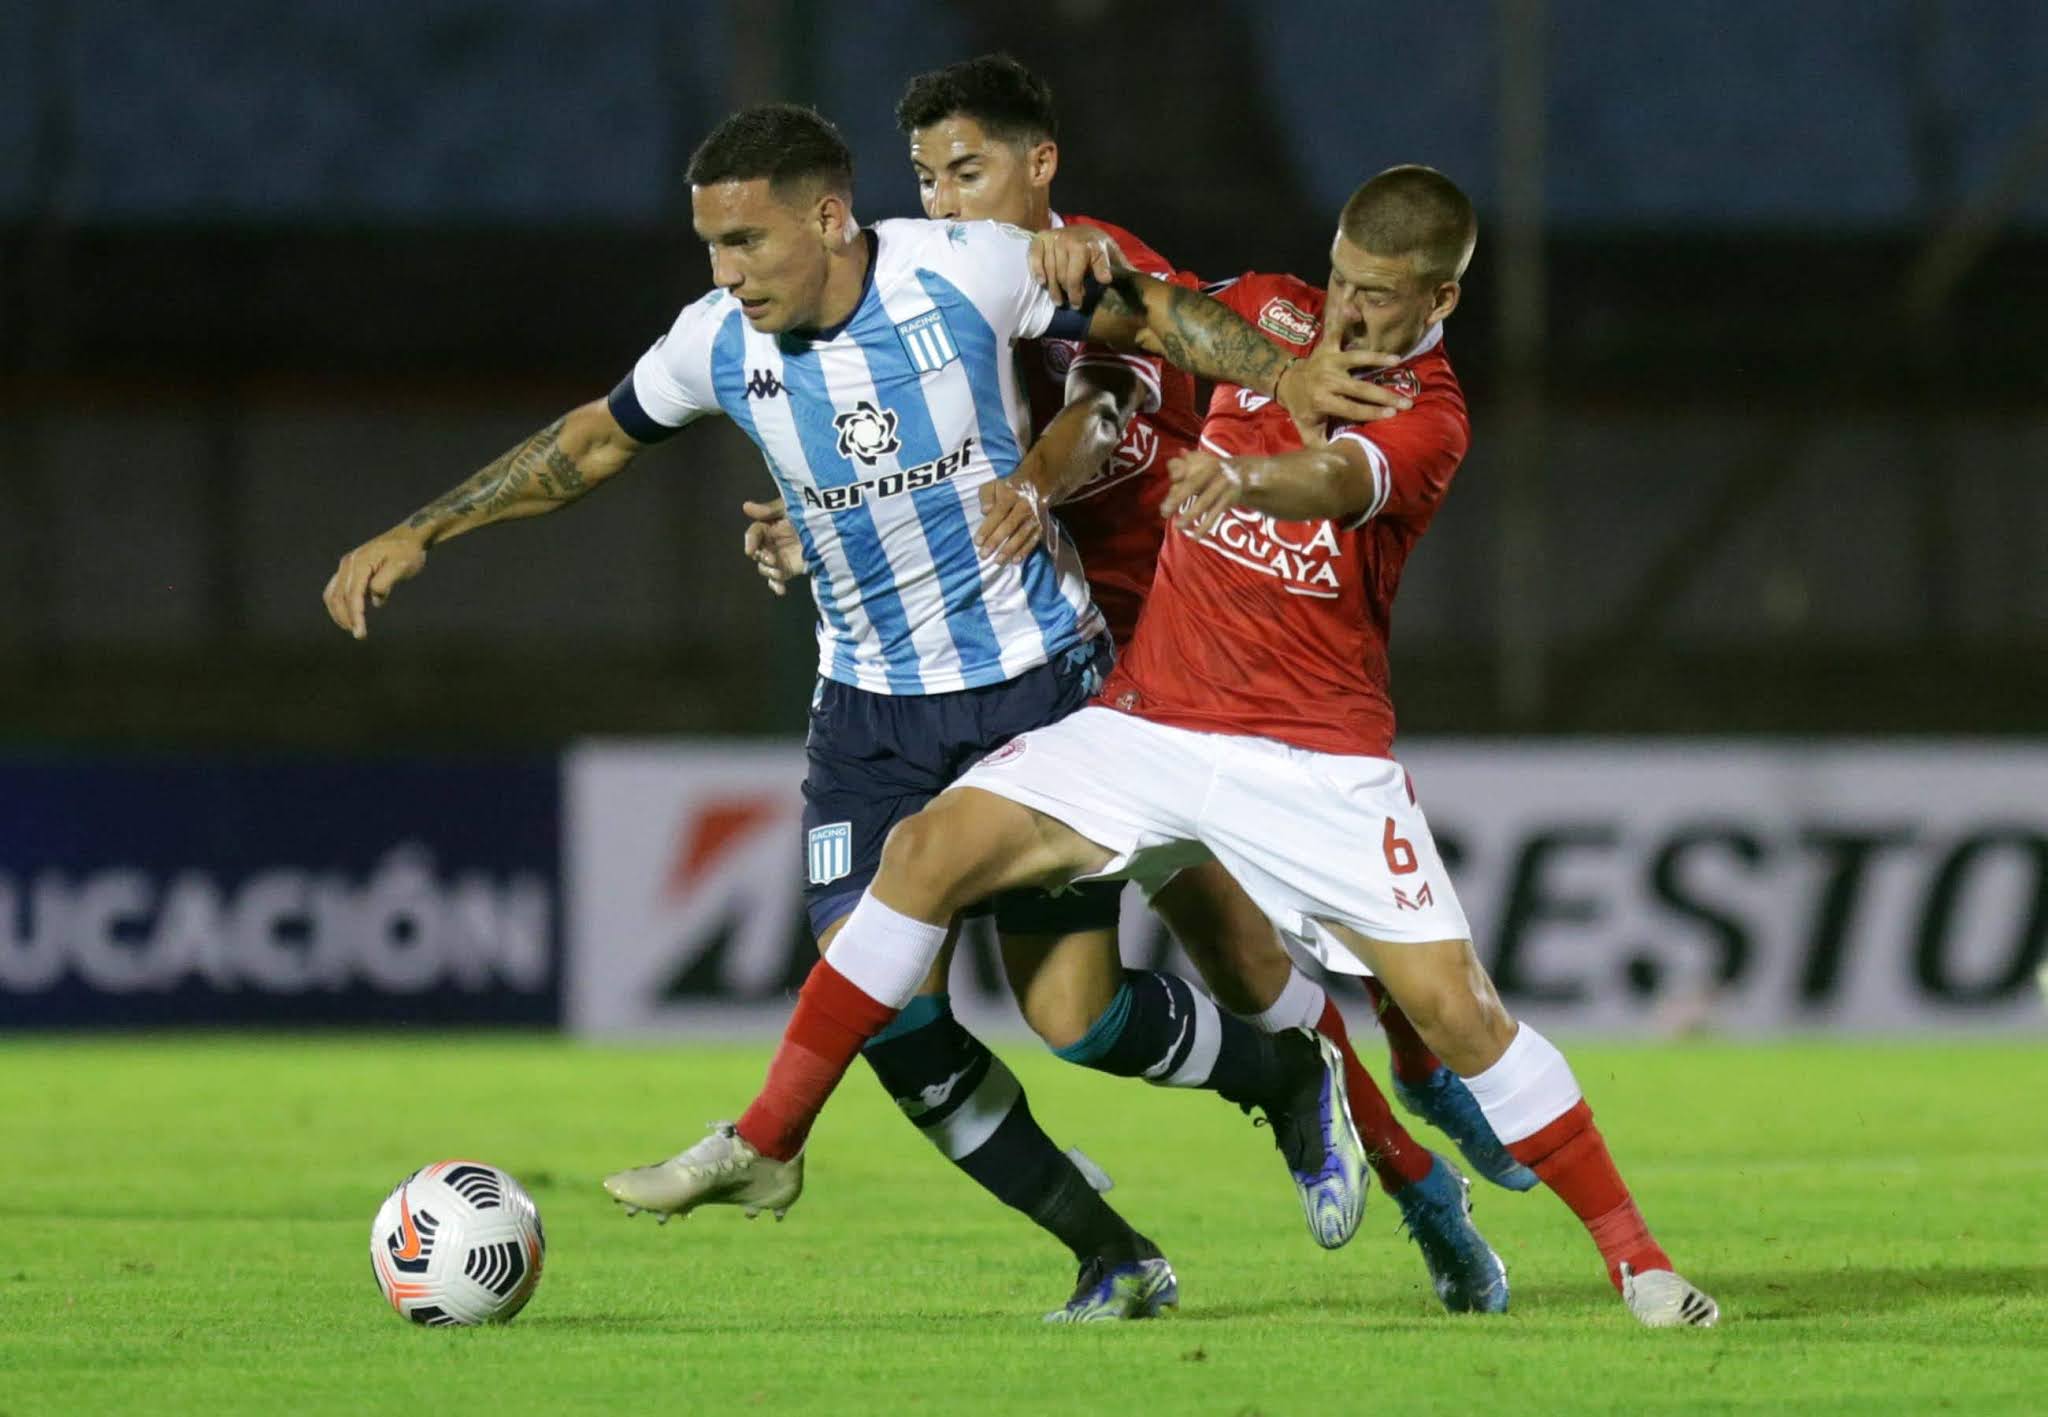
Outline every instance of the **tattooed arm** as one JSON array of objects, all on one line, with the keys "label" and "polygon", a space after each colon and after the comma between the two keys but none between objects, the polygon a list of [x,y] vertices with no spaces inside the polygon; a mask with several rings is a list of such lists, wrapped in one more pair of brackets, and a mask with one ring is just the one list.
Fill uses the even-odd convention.
[{"label": "tattooed arm", "polygon": [[428,547],[493,522],[543,514],[576,499],[623,468],[642,446],[625,434],[602,399],[573,410],[499,456],[483,469],[413,514],[405,523]]},{"label": "tattooed arm", "polygon": [[1090,315],[1089,337],[1115,347],[1162,355],[1176,366],[1212,381],[1235,384],[1278,400],[1304,430],[1305,441],[1317,442],[1325,420],[1368,421],[1390,417],[1411,405],[1398,391],[1361,379],[1359,365],[1383,365],[1394,361],[1344,350],[1327,341],[1307,357],[1296,357],[1271,341],[1229,307],[1188,287],[1147,276],[1118,263],[1110,246],[1092,271],[1102,292]]},{"label": "tattooed arm", "polygon": [[623,468],[642,447],[624,432],[602,399],[577,408],[526,439],[398,525],[345,555],[322,595],[330,619],[359,639],[367,635],[367,609],[381,607],[395,586],[422,570],[429,547],[493,522],[540,515],[576,499]]},{"label": "tattooed arm", "polygon": [[1279,379],[1296,360],[1230,309],[1200,292],[1123,268],[1114,272],[1091,316],[1088,338],[1117,347],[1162,355],[1177,367],[1211,381],[1240,385],[1262,395],[1274,396]]}]

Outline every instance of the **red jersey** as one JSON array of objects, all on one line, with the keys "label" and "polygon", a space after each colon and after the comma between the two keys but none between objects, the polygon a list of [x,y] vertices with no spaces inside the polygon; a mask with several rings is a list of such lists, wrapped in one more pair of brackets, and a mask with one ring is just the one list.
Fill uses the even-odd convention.
[{"label": "red jersey", "polygon": [[[1129,642],[1154,576],[1165,526],[1157,511],[1168,487],[1167,466],[1171,459],[1195,446],[1201,427],[1193,377],[1156,357],[1122,353],[1096,343],[1043,339],[1019,344],[1019,367],[1029,401],[1034,438],[1066,406],[1065,380],[1070,367],[1107,363],[1135,371],[1147,393],[1101,473],[1057,505],[1058,519],[1078,548],[1092,596],[1101,609],[1119,653]],[[1092,217],[1065,219],[1099,229],[1115,240],[1132,268],[1167,280],[1176,276],[1172,266],[1130,232]]]},{"label": "red jersey", "polygon": [[[1279,521],[1248,509],[1236,508],[1205,538],[1168,535],[1141,626],[1098,701],[1162,723],[1201,731],[1257,736],[1328,754],[1390,757],[1396,719],[1388,689],[1387,650],[1391,607],[1407,555],[1429,524],[1468,446],[1470,421],[1437,325],[1403,362],[1372,376],[1411,397],[1413,408],[1387,420],[1331,428],[1328,438],[1357,440],[1373,468],[1373,500],[1351,523]],[[1288,276],[1249,274],[1213,293],[1291,353],[1306,356],[1320,337],[1324,291]],[[1213,396],[1201,443],[1220,456],[1279,454],[1303,447],[1298,431],[1280,404],[1236,385],[1222,385]]]}]

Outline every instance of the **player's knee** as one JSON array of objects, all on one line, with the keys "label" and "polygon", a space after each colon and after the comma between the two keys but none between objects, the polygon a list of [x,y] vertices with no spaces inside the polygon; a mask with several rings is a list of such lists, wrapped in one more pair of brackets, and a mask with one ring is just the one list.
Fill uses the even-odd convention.
[{"label": "player's knee", "polygon": [[1073,997],[1031,998],[1023,1009],[1028,1024],[1049,1049],[1058,1050],[1071,1047],[1085,1038],[1101,1013]]},{"label": "player's knee", "polygon": [[1474,988],[1469,982],[1452,976],[1410,982],[1397,1001],[1427,1045],[1455,1072],[1467,1077],[1493,1064],[1513,1039],[1516,1024],[1490,988]]},{"label": "player's knee", "polygon": [[938,913],[952,914],[979,900],[986,892],[979,882],[987,863],[986,838],[943,799],[896,824],[883,845],[877,879],[890,899],[905,901]]},{"label": "player's knee", "polygon": [[938,824],[927,821],[923,812],[898,822],[885,840],[875,882],[889,899],[938,910],[950,894],[948,878],[953,872],[946,834]]}]

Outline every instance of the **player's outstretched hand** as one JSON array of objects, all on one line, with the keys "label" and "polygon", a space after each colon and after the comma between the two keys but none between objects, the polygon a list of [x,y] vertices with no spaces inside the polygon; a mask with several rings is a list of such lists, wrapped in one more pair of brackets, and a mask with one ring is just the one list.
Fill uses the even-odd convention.
[{"label": "player's outstretched hand", "polygon": [[1063,304],[1075,308],[1085,304],[1088,293],[1088,279],[1092,276],[1098,286],[1107,284],[1124,261],[1119,247],[1105,232],[1087,226],[1071,225],[1033,233],[1027,258],[1032,276]]},{"label": "player's outstretched hand", "polygon": [[744,501],[741,508],[750,521],[743,542],[744,552],[773,593],[779,597],[786,595],[789,582],[808,573],[796,528],[788,517],[785,502],[778,498],[766,503]]},{"label": "player's outstretched hand", "polygon": [[979,493],[982,523],[976,534],[976,545],[982,557],[998,565],[1018,564],[1052,534],[1041,494],[1026,478],[1015,476],[984,482]]},{"label": "player's outstretched hand", "polygon": [[1366,422],[1392,417],[1412,406],[1412,401],[1394,389],[1359,377],[1359,372],[1386,368],[1401,362],[1398,356],[1362,351],[1347,351],[1333,344],[1325,344],[1283,371],[1277,393],[1310,447],[1320,444],[1323,423],[1333,418],[1346,423]]},{"label": "player's outstretched hand", "polygon": [[402,526],[373,539],[345,555],[323,591],[323,601],[334,624],[361,640],[367,636],[367,610],[382,607],[397,584],[419,573],[426,561],[426,546],[418,534]]},{"label": "player's outstretched hand", "polygon": [[1213,530],[1227,512],[1240,503],[1244,492],[1243,476],[1227,461],[1205,451],[1194,451],[1177,456],[1169,463],[1170,487],[1160,507],[1160,516],[1171,519],[1172,529],[1190,536],[1202,536]]}]

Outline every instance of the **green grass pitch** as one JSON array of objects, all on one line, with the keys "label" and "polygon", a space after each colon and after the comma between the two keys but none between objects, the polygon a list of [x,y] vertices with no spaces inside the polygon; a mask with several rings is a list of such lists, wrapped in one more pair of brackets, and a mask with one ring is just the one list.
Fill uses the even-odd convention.
[{"label": "green grass pitch", "polygon": [[[851,1077],[812,1141],[808,1193],[784,1225],[717,1210],[663,1229],[618,1213],[597,1186],[602,1172],[667,1153],[750,1096],[765,1049],[593,1048],[544,1038],[0,1040],[0,1414],[422,1412],[1141,1414],[2048,1411],[2048,1050],[2037,1044],[1578,1047],[1569,1051],[1642,1206],[1685,1271],[1722,1302],[1717,1331],[1639,1331],[1604,1281],[1589,1242],[1554,1197],[1478,1189],[1478,1220],[1511,1267],[1514,1308],[1503,1320],[1440,1313],[1386,1197],[1374,1195],[1360,1237],[1338,1254],[1314,1249],[1270,1140],[1224,1103],[1081,1073],[1020,1042],[1005,1048],[1053,1135],[1088,1150],[1119,1182],[1113,1198],[1177,1263],[1184,1308],[1163,1323],[1064,1330],[1036,1322],[1072,1284],[1066,1254],[970,1187],[917,1138],[865,1075]],[[380,1302],[367,1264],[367,1225],[384,1193],[413,1166],[456,1154],[491,1160],[524,1179],[542,1208],[551,1244],[546,1275],[527,1313],[503,1330],[427,1330],[401,1322]]]}]

